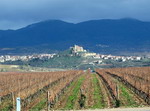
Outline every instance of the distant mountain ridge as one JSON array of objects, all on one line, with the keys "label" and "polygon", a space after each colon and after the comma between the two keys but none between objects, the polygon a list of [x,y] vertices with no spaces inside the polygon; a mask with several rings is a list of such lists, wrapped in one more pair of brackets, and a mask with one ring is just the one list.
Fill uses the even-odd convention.
[{"label": "distant mountain ridge", "polygon": [[[75,24],[62,21],[58,20],[53,20],[45,21],[29,25],[29,26],[16,30],[0,30],[0,48],[24,48],[31,47],[36,49],[36,51],[38,46],[40,50],[48,49],[53,50],[64,50],[71,46],[75,44],[78,44],[85,47],[87,49],[98,52],[111,52],[109,53],[120,51],[149,51],[150,49],[150,22],[144,22],[139,20],[127,18],[123,18],[125,19],[116,19],[118,20],[109,19],[95,20],[87,21]],[[107,47],[100,47],[102,46],[109,46]],[[2,52],[1,49],[0,52]]]}]

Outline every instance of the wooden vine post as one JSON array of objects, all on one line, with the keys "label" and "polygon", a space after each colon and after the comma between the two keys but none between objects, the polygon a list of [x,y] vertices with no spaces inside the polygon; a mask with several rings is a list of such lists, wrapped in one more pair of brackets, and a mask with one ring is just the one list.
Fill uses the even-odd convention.
[{"label": "wooden vine post", "polygon": [[0,105],[2,103],[1,96],[0,97]]},{"label": "wooden vine post", "polygon": [[119,85],[117,83],[116,88],[116,92],[117,100],[119,100]]},{"label": "wooden vine post", "polygon": [[13,109],[15,109],[15,97],[13,92],[11,93],[12,95],[12,97]]},{"label": "wooden vine post", "polygon": [[50,92],[48,90],[47,95],[47,111],[50,111]]},{"label": "wooden vine post", "polygon": [[[0,105],[2,102],[2,96],[0,95]],[[2,92],[0,88],[0,93]]]}]

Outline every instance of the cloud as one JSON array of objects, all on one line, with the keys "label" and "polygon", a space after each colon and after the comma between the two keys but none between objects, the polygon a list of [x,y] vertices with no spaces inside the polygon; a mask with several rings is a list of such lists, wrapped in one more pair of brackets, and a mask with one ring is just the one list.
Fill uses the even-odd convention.
[{"label": "cloud", "polygon": [[101,18],[114,19],[128,17],[132,18],[136,18],[142,20],[150,21],[150,10],[149,3],[150,5],[150,0],[1,0],[0,3],[0,29],[5,29],[12,28],[14,29],[19,28],[32,23],[49,19],[58,19],[71,22],[79,22],[94,19],[103,19]]}]

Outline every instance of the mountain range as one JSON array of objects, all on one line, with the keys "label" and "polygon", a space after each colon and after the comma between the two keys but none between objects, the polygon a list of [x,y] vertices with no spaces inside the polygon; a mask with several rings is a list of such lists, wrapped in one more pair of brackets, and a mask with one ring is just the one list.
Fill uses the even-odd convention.
[{"label": "mountain range", "polygon": [[44,21],[26,26],[26,27],[15,30],[0,30],[0,54],[5,53],[18,53],[27,52],[25,53],[31,52],[54,51],[59,51],[64,50],[71,46],[75,44],[80,45],[91,51],[102,53],[111,53],[128,52],[126,51],[133,52],[139,52],[150,51],[150,22],[141,21],[136,19],[126,18],[122,18],[124,19],[110,19],[92,20],[74,24],[75,23],[70,23],[59,20],[50,20]]}]

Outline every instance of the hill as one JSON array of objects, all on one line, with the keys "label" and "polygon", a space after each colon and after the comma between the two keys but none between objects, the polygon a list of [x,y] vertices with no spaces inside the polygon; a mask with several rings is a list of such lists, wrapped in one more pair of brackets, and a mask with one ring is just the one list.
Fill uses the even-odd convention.
[{"label": "hill", "polygon": [[[69,23],[63,21],[57,20],[50,20],[37,23],[29,25],[29,26],[16,30],[1,30],[0,33],[0,47],[1,53],[17,53],[30,52],[49,51],[64,50],[73,45],[76,44],[83,46],[88,49],[96,52],[107,53],[119,53],[124,51],[137,52],[142,52],[149,51],[150,47],[150,22],[145,22],[134,19],[125,18],[125,19],[112,20],[110,19],[94,20],[78,23],[77,24]],[[12,50],[8,50],[10,47],[11,49]],[[7,48],[7,50],[3,50],[6,49]]]}]

